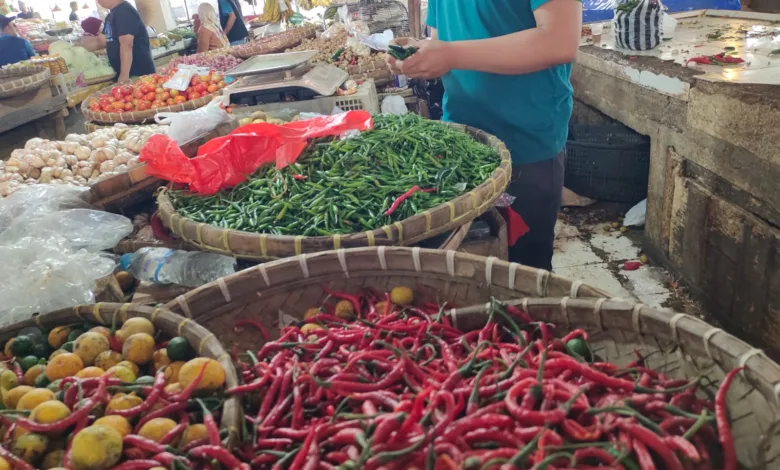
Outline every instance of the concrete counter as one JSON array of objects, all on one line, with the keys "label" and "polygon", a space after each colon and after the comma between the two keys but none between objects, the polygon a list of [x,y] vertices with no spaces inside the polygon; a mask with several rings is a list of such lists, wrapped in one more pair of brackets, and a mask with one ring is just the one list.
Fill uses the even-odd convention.
[{"label": "concrete counter", "polygon": [[[681,19],[674,41],[666,42],[657,50],[647,55],[617,52],[597,44],[581,47],[571,76],[576,99],[652,138],[646,247],[655,260],[661,261],[686,281],[711,314],[729,330],[780,354],[780,177],[780,54],[771,54],[773,48],[780,48],[780,27],[771,21],[780,20],[780,15],[731,12],[731,18],[722,18],[723,12],[696,12]],[[731,46],[747,62],[739,67],[682,66],[690,56],[711,55]]]}]

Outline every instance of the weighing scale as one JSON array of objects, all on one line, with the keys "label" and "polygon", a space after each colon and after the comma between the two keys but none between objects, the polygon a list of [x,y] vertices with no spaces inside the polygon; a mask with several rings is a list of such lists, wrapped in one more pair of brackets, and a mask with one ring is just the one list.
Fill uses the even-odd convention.
[{"label": "weighing scale", "polygon": [[252,106],[273,103],[310,100],[319,96],[332,96],[349,77],[347,72],[329,64],[311,64],[309,60],[316,55],[318,51],[302,51],[289,53],[261,55],[252,57],[224,74],[237,79],[222,91],[225,103]]}]

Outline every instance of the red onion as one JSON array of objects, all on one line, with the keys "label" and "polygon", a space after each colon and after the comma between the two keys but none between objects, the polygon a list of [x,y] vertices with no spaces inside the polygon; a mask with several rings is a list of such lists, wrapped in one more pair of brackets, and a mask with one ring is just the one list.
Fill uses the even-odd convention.
[{"label": "red onion", "polygon": [[176,57],[169,62],[164,73],[171,69],[176,67],[181,64],[207,67],[215,71],[221,72],[225,72],[233,68],[242,63],[242,60],[231,55],[215,55],[198,54],[194,55]]}]

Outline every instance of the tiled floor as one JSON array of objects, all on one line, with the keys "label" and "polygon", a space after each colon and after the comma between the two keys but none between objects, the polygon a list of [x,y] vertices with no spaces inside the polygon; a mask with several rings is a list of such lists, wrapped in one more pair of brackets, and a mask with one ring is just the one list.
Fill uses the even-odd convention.
[{"label": "tiled floor", "polygon": [[[735,11],[708,10],[697,12],[690,12],[673,15],[678,22],[672,39],[663,41],[660,46],[650,51],[622,51],[629,56],[649,55],[658,57],[662,60],[671,61],[684,66],[691,57],[716,55],[729,48],[734,48],[732,54],[743,59],[745,63],[725,66],[709,65],[688,65],[707,72],[703,79],[739,83],[768,84],[780,84],[780,15]],[[614,49],[614,38],[611,23],[600,23],[604,27],[600,42],[595,44],[607,49]],[[590,38],[583,38],[583,42],[587,42]]]},{"label": "tiled floor", "polygon": [[617,297],[636,300],[652,307],[663,308],[667,307],[676,294],[673,288],[673,278],[663,269],[649,265],[644,265],[635,271],[624,271],[623,264],[627,261],[637,261],[641,254],[641,247],[628,236],[617,230],[608,231],[604,223],[576,226],[561,219],[556,228],[555,252],[553,258],[553,272],[569,278],[578,279],[611,293]]}]

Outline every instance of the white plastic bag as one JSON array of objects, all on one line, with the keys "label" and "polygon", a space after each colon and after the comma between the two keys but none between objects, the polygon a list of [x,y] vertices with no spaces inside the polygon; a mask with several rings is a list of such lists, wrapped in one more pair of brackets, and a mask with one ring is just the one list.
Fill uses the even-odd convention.
[{"label": "white plastic bag", "polygon": [[382,101],[381,108],[381,113],[387,114],[404,115],[408,113],[408,109],[405,102],[404,98],[398,95],[392,95],[387,97]]},{"label": "white plastic bag", "polygon": [[111,274],[117,264],[112,257],[99,251],[115,246],[117,242],[132,232],[132,222],[123,216],[90,209],[84,198],[86,193],[83,188],[57,185],[31,185],[21,189],[5,199],[0,200],[0,258],[3,262],[0,276],[0,326],[28,319],[33,313],[43,313],[80,304],[93,303],[97,280]]},{"label": "white plastic bag", "polygon": [[219,125],[228,121],[230,117],[220,106],[220,101],[214,98],[208,105],[195,110],[176,113],[170,113],[164,112],[155,114],[155,120],[158,124],[165,125],[169,125],[167,135],[181,146],[198,138],[213,130]]},{"label": "white plastic bag", "polygon": [[210,72],[208,68],[200,67],[192,65],[182,64],[177,67],[176,73],[162,86],[167,89],[174,89],[183,92],[190,86],[191,81],[194,76],[202,74],[206,75]]},{"label": "white plastic bag", "polygon": [[389,45],[394,38],[394,34],[392,30],[388,29],[381,33],[376,33],[369,36],[361,34],[356,34],[356,38],[361,42],[370,48],[379,51],[386,51],[389,49]]},{"label": "white plastic bag", "polygon": [[641,226],[645,225],[646,216],[647,208],[647,198],[636,205],[626,213],[623,223],[623,225],[628,227]]}]

